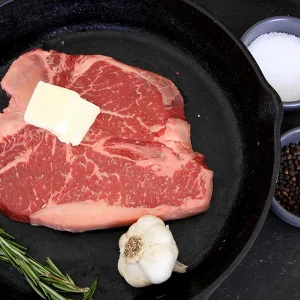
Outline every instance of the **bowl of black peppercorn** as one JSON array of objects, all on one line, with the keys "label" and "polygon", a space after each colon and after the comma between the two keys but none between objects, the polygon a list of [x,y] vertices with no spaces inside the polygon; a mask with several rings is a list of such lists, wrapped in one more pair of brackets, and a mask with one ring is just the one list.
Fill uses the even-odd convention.
[{"label": "bowl of black peppercorn", "polygon": [[294,226],[300,227],[300,127],[297,127],[283,134],[281,138],[280,170],[275,189],[274,196],[271,207],[275,214],[288,223]]}]

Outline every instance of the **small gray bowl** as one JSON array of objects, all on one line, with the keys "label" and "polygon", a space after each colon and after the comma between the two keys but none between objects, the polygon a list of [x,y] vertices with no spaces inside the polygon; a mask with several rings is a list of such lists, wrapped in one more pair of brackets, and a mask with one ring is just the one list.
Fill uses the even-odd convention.
[{"label": "small gray bowl", "polygon": [[[247,47],[257,38],[263,34],[273,32],[279,32],[291,34],[300,37],[300,19],[294,17],[284,16],[277,16],[275,17],[267,18],[255,24],[246,31],[242,37],[241,40],[245,45]],[[290,112],[300,110],[300,98],[299,101],[289,102],[283,102],[283,108],[286,112]]]},{"label": "small gray bowl", "polygon": [[[294,226],[299,227],[300,227],[300,217],[298,217],[292,214],[285,209],[278,203],[274,197],[273,198],[271,208],[275,214],[281,218],[281,219]],[[293,142],[299,142],[300,140],[300,127],[297,127],[285,133],[281,136],[281,146],[282,148],[287,145]]]}]

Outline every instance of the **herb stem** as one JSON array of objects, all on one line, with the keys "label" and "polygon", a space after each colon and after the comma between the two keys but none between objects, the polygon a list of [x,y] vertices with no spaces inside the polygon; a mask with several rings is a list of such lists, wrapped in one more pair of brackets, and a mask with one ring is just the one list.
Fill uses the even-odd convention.
[{"label": "herb stem", "polygon": [[13,237],[7,233],[4,229],[0,228],[0,260],[10,264],[16,268],[19,272],[23,274],[30,285],[41,298],[51,300],[72,300],[61,295],[61,293],[73,293],[82,294],[84,300],[93,300],[93,297],[98,285],[98,277],[93,283],[91,287],[82,288],[77,286],[72,278],[68,274],[64,275],[60,270],[53,262],[50,258],[46,258],[47,265],[43,265],[34,259],[27,253],[27,249],[15,242]]}]

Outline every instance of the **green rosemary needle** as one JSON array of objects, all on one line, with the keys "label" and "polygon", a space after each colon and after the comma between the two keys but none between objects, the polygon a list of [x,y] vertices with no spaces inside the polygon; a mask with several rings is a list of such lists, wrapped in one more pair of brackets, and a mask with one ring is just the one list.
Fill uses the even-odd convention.
[{"label": "green rosemary needle", "polygon": [[83,300],[92,300],[98,285],[98,278],[95,280],[90,288],[81,288],[76,285],[73,280],[68,274],[64,275],[59,269],[49,258],[46,259],[47,265],[43,265],[28,255],[26,248],[15,242],[13,237],[7,233],[4,229],[0,228],[0,260],[7,262],[16,268],[19,272],[23,274],[30,285],[40,297],[46,300],[73,300],[62,295],[61,293],[77,293],[83,295]]}]

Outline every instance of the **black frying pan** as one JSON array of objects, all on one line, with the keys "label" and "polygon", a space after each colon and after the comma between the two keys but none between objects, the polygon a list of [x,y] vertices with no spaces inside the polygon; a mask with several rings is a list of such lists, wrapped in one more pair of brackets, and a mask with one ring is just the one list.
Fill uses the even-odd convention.
[{"label": "black frying pan", "polygon": [[[188,274],[174,277],[164,284],[135,290],[126,284],[117,272],[118,240],[126,228],[74,234],[35,227],[14,222],[1,215],[0,220],[2,226],[30,250],[30,254],[42,261],[49,255],[64,271],[69,272],[81,286],[90,285],[95,276],[100,276],[100,285],[95,299],[115,300],[122,299],[203,299],[219,284],[240,261],[252,244],[266,217],[278,169],[279,129],[282,112],[278,96],[267,84],[246,50],[222,24],[200,7],[184,0],[146,0],[142,1],[126,0],[86,0],[82,1],[44,0],[16,0],[0,7],[0,78],[4,75],[12,61],[28,50],[39,47],[48,50],[52,49],[72,54],[104,54],[128,64],[156,72],[172,80],[179,88],[185,100],[187,119],[192,126],[192,142],[194,150],[205,154],[209,167],[215,172],[212,205],[208,212],[188,219],[169,222],[180,250],[180,260],[191,267]],[[21,276],[7,264],[0,262],[0,299],[37,299],[35,295]],[[0,95],[1,110],[8,105],[8,100],[3,90]]]}]

